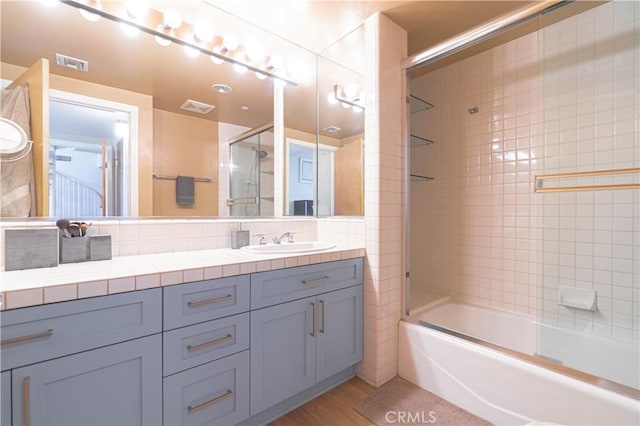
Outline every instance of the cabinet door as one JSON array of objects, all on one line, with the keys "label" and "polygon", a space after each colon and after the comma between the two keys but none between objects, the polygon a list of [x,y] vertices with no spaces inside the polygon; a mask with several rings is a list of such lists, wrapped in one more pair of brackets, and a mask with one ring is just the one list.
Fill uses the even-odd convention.
[{"label": "cabinet door", "polygon": [[307,298],[251,312],[251,416],[278,403],[315,384],[315,327],[314,314],[317,309],[315,298]]},{"label": "cabinet door", "polygon": [[11,426],[11,371],[6,371],[1,373],[0,380],[1,385],[0,392],[1,401],[0,412],[0,426]]},{"label": "cabinet door", "polygon": [[162,423],[162,388],[161,335],[151,336],[41,363],[13,370],[12,380],[14,424],[49,425],[128,425],[158,425]]},{"label": "cabinet door", "polygon": [[318,336],[316,344],[316,380],[319,382],[362,360],[363,346],[363,303],[362,286],[355,286],[345,289],[324,294],[317,296]]}]

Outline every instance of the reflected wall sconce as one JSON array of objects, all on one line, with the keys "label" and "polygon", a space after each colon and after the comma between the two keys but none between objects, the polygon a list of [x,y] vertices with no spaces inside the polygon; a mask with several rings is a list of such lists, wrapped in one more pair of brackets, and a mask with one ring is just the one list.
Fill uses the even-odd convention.
[{"label": "reflected wall sconce", "polygon": [[357,87],[353,85],[343,86],[336,84],[334,86],[333,97],[336,101],[335,103],[339,102],[346,108],[353,107],[354,110],[365,110],[364,92],[359,91]]}]

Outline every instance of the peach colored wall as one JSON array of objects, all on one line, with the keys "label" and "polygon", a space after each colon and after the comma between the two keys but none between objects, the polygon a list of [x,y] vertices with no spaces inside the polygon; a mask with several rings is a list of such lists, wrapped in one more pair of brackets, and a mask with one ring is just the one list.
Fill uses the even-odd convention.
[{"label": "peach colored wall", "polygon": [[[152,192],[153,138],[153,101],[151,96],[115,88],[82,81],[50,73],[50,89],[58,90],[137,106],[139,115],[138,134],[138,216],[151,216],[153,207]],[[10,64],[1,63],[2,78],[13,80],[26,69]]]},{"label": "peach colored wall", "polygon": [[193,206],[180,206],[176,204],[175,181],[154,179],[153,184],[153,216],[218,216],[218,188],[217,184],[218,170],[218,126],[217,122],[155,109],[153,115],[155,141],[154,142],[154,172],[163,175],[175,176],[180,175],[198,177],[210,177],[213,181],[209,183],[201,182],[195,182],[195,202]]}]

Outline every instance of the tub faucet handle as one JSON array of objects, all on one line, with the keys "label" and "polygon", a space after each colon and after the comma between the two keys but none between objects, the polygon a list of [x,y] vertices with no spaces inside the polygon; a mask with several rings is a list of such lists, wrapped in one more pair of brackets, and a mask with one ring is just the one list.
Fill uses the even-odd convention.
[{"label": "tub faucet handle", "polygon": [[266,238],[265,240],[266,233],[257,233],[253,235],[255,236],[253,237],[260,237],[260,239],[258,243],[258,245],[266,245]]}]

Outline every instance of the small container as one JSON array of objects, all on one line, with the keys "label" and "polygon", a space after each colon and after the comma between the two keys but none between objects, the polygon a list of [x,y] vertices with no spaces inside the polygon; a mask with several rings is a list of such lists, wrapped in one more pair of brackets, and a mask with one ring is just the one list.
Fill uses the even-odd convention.
[{"label": "small container", "polygon": [[112,252],[111,235],[102,235],[100,236],[93,236],[89,237],[88,248],[88,257],[90,261],[108,260],[112,259]]},{"label": "small container", "polygon": [[239,249],[250,244],[250,230],[242,230],[242,226],[240,223],[237,230],[231,230],[231,249]]},{"label": "small container", "polygon": [[65,237],[60,237],[60,264],[70,263],[84,262],[88,260],[88,237],[73,237],[69,238]]}]

